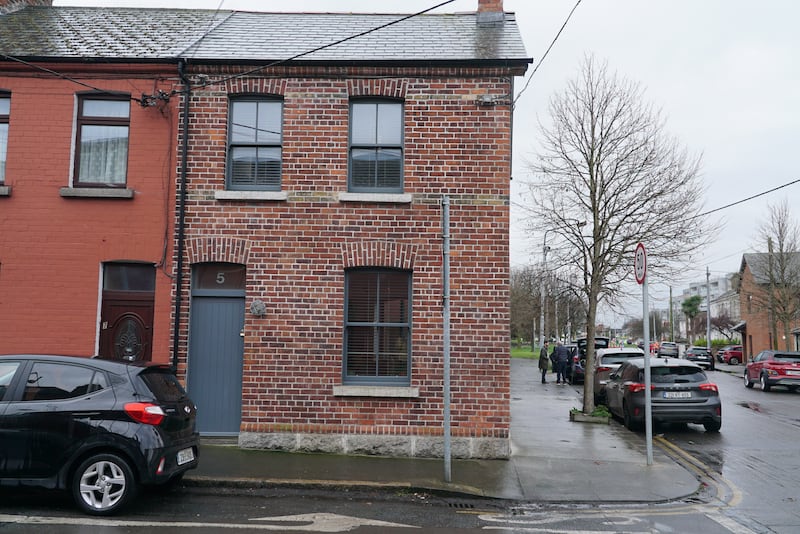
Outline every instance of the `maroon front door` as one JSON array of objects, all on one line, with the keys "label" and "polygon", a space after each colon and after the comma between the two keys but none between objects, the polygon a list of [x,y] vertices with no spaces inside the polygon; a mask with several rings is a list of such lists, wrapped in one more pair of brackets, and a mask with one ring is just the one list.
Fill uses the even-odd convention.
[{"label": "maroon front door", "polygon": [[104,265],[102,302],[101,309],[99,344],[99,357],[109,359],[121,359],[130,361],[151,360],[155,293],[155,268],[152,264],[121,262],[109,262]]},{"label": "maroon front door", "polygon": [[144,295],[139,293],[123,295],[118,292],[104,292],[101,313],[100,342],[100,357],[110,359],[122,359],[130,361],[141,360],[151,360],[152,352],[152,340],[154,300],[154,294]]}]

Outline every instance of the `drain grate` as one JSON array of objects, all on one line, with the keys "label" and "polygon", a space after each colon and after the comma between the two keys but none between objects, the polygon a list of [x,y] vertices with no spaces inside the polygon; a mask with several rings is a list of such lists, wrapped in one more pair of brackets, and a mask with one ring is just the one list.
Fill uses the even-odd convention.
[{"label": "drain grate", "polygon": [[470,503],[460,502],[451,502],[449,503],[448,503],[450,508],[465,509],[474,509],[475,507],[474,505]]}]

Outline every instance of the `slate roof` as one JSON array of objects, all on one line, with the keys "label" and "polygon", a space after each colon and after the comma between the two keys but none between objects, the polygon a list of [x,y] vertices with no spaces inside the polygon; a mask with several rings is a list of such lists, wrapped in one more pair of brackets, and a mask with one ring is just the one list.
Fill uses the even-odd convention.
[{"label": "slate roof", "polygon": [[[749,267],[755,282],[759,284],[766,284],[770,283],[769,272],[769,253],[747,253],[743,255],[740,269],[740,273],[744,271],[746,265]],[[788,252],[786,266],[788,270],[787,274],[791,277],[796,277],[800,272],[800,252]]]},{"label": "slate roof", "polygon": [[[29,7],[0,17],[0,54],[31,60],[174,61],[181,58],[202,62],[264,62],[288,59],[317,48],[400,19],[407,15],[331,13],[270,13],[218,10],[75,7]],[[476,24],[476,12],[452,14],[423,14],[299,58],[298,62],[472,62],[526,65],[532,61],[526,55],[514,14],[505,13],[505,24]]]}]

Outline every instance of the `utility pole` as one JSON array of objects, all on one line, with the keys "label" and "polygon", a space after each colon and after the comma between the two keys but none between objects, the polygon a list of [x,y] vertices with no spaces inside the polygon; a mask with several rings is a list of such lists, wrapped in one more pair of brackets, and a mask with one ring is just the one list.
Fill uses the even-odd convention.
[{"label": "utility pole", "polygon": [[545,339],[545,326],[544,322],[545,318],[545,287],[546,283],[545,276],[547,254],[550,249],[547,245],[547,235],[549,229],[545,231],[543,241],[543,257],[540,285],[540,346],[543,346]]},{"label": "utility pole", "polygon": [[706,330],[707,350],[710,357],[711,358],[710,367],[712,370],[715,368],[714,357],[711,351],[711,339],[710,320],[711,312],[710,289],[710,272],[707,265],[706,278],[706,298],[707,302],[706,325]]}]

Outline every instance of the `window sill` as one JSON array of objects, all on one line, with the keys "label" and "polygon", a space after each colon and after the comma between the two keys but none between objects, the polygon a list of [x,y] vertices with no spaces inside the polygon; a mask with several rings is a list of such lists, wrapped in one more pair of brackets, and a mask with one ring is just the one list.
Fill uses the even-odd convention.
[{"label": "window sill", "polygon": [[361,202],[384,203],[410,204],[413,200],[413,195],[404,193],[359,193],[341,192],[338,197],[340,202]]},{"label": "window sill", "polygon": [[59,192],[62,197],[73,198],[92,198],[115,199],[133,199],[135,190],[124,188],[99,188],[77,187],[62,187]]},{"label": "window sill", "polygon": [[11,194],[11,186],[0,186],[0,196],[10,196]]},{"label": "window sill", "polygon": [[215,199],[218,200],[245,201],[283,201],[287,200],[288,196],[287,192],[275,191],[234,191],[226,190],[224,191],[215,191]]},{"label": "window sill", "polygon": [[415,387],[381,386],[362,386],[342,385],[333,387],[333,395],[341,397],[383,397],[406,398],[415,398],[419,397],[419,388]]}]

